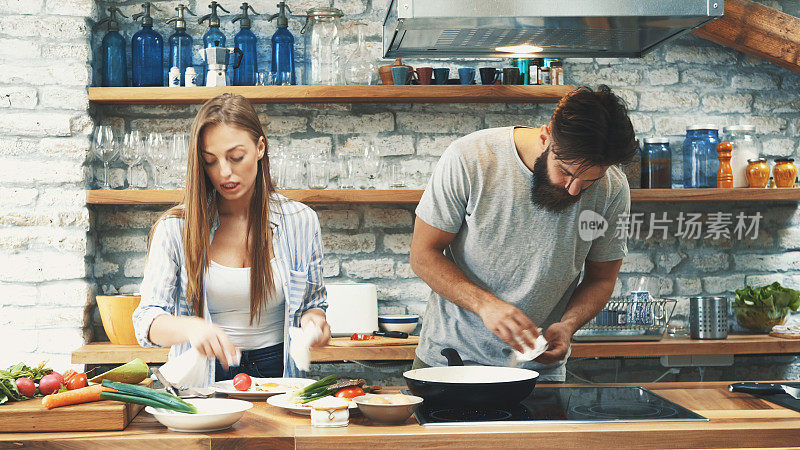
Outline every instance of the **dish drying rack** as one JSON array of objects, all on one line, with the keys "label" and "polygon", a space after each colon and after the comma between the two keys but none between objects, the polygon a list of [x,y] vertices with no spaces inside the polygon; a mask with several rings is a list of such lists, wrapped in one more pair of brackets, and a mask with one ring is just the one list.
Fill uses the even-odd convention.
[{"label": "dish drying rack", "polygon": [[651,297],[648,299],[637,300],[621,299],[612,299],[599,314],[575,333],[572,339],[577,342],[600,341],[657,341],[662,339],[677,302],[675,299],[655,299]]}]

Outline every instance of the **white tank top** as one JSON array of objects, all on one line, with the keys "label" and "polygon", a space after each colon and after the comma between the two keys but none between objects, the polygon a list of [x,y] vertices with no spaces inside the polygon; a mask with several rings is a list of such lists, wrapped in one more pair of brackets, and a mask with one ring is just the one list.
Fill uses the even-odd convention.
[{"label": "white tank top", "polygon": [[250,268],[234,268],[218,264],[212,260],[205,275],[205,286],[208,308],[212,322],[224,330],[234,344],[244,350],[258,349],[282,343],[284,339],[285,297],[283,286],[273,258],[271,262],[275,284],[277,299],[270,299],[265,309],[261,311],[260,317],[250,326]]}]

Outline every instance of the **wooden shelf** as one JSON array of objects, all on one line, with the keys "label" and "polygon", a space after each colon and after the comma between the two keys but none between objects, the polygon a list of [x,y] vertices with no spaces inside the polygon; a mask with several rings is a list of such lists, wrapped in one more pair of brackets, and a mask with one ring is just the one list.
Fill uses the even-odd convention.
[{"label": "wooden shelf", "polygon": [[564,95],[574,89],[574,86],[566,85],[559,86],[539,85],[408,85],[404,86],[384,85],[350,85],[346,86],[236,86],[214,87],[89,87],[89,100],[96,103],[117,104],[184,104],[201,103],[222,93],[228,92],[242,95],[255,103],[510,103],[519,102],[552,103],[559,101]]},{"label": "wooden shelf", "polygon": [[[572,343],[572,358],[597,357],[609,358],[614,357],[655,357],[667,355],[758,354],[800,354],[800,340],[773,337],[766,334],[733,334],[722,340],[695,340],[687,338],[666,337],[660,341],[636,342],[610,342]],[[85,345],[72,353],[72,363],[96,365],[103,364],[122,364],[138,357],[149,363],[162,363],[167,360],[168,348],[142,348],[135,345],[115,345],[108,342],[96,342]],[[311,360],[318,362],[352,360],[386,360],[409,361],[414,359],[416,345],[389,345],[391,346],[348,347],[329,346],[311,349]]]},{"label": "wooden shelf", "polygon": [[[738,188],[736,189],[631,189],[631,199],[633,203],[654,202],[720,202],[724,201],[747,202],[761,201],[780,202],[800,202],[800,189],[758,189]],[[363,203],[414,204],[420,200],[423,190],[343,190],[283,190],[279,192],[294,200],[311,204],[342,204]],[[89,190],[87,194],[87,204],[150,205],[173,204],[180,202],[184,191],[170,190]]]}]

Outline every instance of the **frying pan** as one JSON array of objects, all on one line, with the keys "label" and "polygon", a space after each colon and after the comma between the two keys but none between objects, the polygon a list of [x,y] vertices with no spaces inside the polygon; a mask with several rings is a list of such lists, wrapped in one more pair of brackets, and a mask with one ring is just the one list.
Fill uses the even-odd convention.
[{"label": "frying pan", "polygon": [[464,366],[458,352],[451,348],[445,348],[440,353],[448,359],[448,367],[433,367],[409,370],[403,374],[409,389],[413,394],[424,398],[426,404],[432,404],[439,407],[460,408],[468,407],[477,408],[514,406],[530,395],[539,376],[538,372],[526,369],[506,367],[486,366]]}]

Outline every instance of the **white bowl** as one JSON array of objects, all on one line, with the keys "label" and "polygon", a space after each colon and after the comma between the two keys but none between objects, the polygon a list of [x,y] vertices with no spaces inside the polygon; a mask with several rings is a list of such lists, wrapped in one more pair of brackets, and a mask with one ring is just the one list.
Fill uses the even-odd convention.
[{"label": "white bowl", "polygon": [[373,422],[388,424],[404,424],[423,400],[421,397],[410,395],[405,395],[410,403],[406,404],[377,404],[369,403],[368,400],[375,396],[380,396],[388,398],[392,395],[366,394],[352,399],[357,404],[360,411]]},{"label": "white bowl", "polygon": [[198,414],[191,414],[147,406],[144,411],[151,414],[162,424],[167,426],[169,430],[179,432],[205,432],[221,430],[228,428],[238,421],[246,411],[253,407],[252,403],[241,400],[222,398],[207,398],[205,399],[186,399],[185,401],[195,406],[198,410]]},{"label": "white bowl", "polygon": [[384,331],[398,331],[407,333],[411,333],[416,329],[419,319],[419,315],[380,315],[378,318],[378,324],[380,329]]}]

